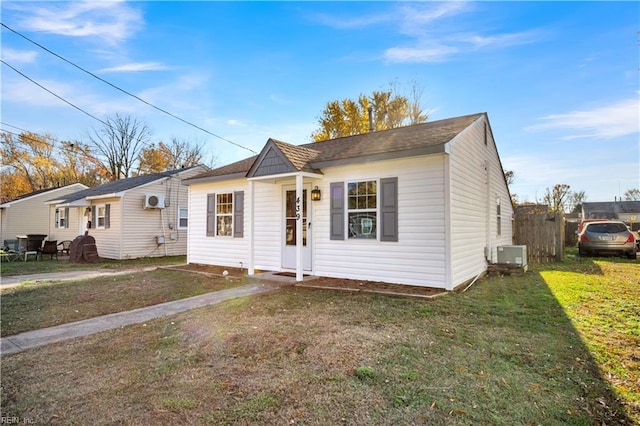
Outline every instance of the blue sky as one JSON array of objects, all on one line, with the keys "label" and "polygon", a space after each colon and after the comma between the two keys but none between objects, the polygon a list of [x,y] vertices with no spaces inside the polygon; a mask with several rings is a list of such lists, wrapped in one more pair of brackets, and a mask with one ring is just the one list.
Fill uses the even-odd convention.
[{"label": "blue sky", "polygon": [[[573,191],[585,191],[588,201],[612,200],[631,188],[640,188],[639,109],[639,3],[633,2],[240,2],[1,2],[2,23],[106,80],[210,132],[258,152],[270,137],[296,144],[307,143],[327,102],[387,89],[392,81],[408,92],[414,81],[423,89],[421,103],[433,120],[480,112],[488,113],[504,168],[516,172],[512,189],[521,202],[541,200],[547,188],[559,183],[569,184]],[[2,60],[75,105],[100,118],[117,113],[134,117],[150,126],[155,141],[177,138],[205,145],[207,154],[221,165],[247,157],[252,153],[167,116],[82,72],[8,30],[2,28]],[[17,132],[19,128],[52,135],[59,140],[86,140],[87,131],[101,124],[57,99],[2,63],[2,129]]]}]

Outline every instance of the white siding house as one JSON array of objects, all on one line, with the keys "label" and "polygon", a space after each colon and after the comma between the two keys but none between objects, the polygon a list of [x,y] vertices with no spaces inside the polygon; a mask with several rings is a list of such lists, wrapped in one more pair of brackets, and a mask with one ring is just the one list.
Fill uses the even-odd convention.
[{"label": "white siding house", "polygon": [[[298,281],[307,273],[318,276],[387,282],[452,290],[485,271],[488,263],[495,262],[497,246],[512,244],[511,200],[487,116],[483,113],[298,146],[270,139],[259,155],[184,180],[189,187],[189,238],[187,262],[247,268],[251,275],[257,270],[295,272]],[[320,200],[312,200],[312,193],[319,193]]]},{"label": "white siding house", "polygon": [[[187,250],[188,208],[188,189],[182,183],[183,179],[198,175],[209,169],[203,166],[188,168],[123,179],[49,200],[49,222],[52,229],[50,239],[63,240],[72,240],[77,236],[87,233],[95,238],[99,256],[112,259],[127,259],[143,257],[155,257],[185,254]],[[65,227],[60,227],[56,221],[62,211],[69,217]]]},{"label": "white siding house", "polygon": [[36,191],[0,205],[0,225],[2,241],[15,239],[19,235],[35,234],[48,235],[50,240],[56,238],[51,238],[52,230],[50,227],[49,214],[49,207],[44,203],[53,197],[62,196],[87,188],[87,186],[79,183],[75,183],[67,186],[56,188]]}]

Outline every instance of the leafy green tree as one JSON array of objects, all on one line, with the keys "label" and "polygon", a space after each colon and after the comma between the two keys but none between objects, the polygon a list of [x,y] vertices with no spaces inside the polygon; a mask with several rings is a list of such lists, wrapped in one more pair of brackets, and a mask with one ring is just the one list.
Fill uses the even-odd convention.
[{"label": "leafy green tree", "polygon": [[390,129],[408,125],[421,123],[428,121],[428,113],[424,112],[420,105],[419,99],[423,91],[414,83],[410,97],[398,94],[395,85],[385,91],[375,91],[369,96],[361,94],[357,100],[347,99],[331,101],[327,103],[323,112],[318,121],[319,128],[310,135],[314,141],[319,142],[331,139],[365,133],[369,131],[370,126],[369,119],[369,109],[371,108],[373,127],[375,131]]}]

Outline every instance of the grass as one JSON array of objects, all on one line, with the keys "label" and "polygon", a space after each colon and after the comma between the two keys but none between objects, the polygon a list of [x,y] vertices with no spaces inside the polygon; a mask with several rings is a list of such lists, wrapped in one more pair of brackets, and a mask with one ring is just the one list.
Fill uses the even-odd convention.
[{"label": "grass", "polygon": [[81,270],[110,269],[132,269],[150,266],[160,266],[182,264],[186,264],[186,256],[149,257],[127,260],[114,260],[101,258],[98,263],[90,264],[69,263],[67,257],[60,256],[58,260],[51,260],[45,255],[43,260],[34,261],[32,256],[29,261],[25,262],[21,260],[17,260],[13,262],[0,262],[0,275],[5,276],[27,275],[43,273],[62,272]]},{"label": "grass", "polygon": [[292,288],[273,293],[234,300],[171,317],[3,357],[1,403],[2,416],[28,418],[37,423],[78,424],[90,419],[93,424],[402,424],[464,425],[473,424],[535,424],[556,425],[629,424],[640,422],[638,366],[638,316],[640,305],[637,261],[614,259],[582,259],[568,254],[562,264],[535,266],[523,277],[496,277],[479,281],[466,293],[449,295],[432,301]]},{"label": "grass", "polygon": [[140,272],[114,276],[97,277],[89,280],[54,282],[25,283],[20,286],[3,290],[0,294],[1,307],[0,326],[0,335],[4,336],[81,320],[110,313],[119,312],[185,298],[243,284],[243,279],[217,279],[199,274],[193,274],[163,269],[148,272]]}]

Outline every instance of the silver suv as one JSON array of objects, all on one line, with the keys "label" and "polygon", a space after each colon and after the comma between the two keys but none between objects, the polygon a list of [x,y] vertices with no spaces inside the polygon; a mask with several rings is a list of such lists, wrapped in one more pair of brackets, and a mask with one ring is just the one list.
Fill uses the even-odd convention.
[{"label": "silver suv", "polygon": [[584,256],[592,254],[617,254],[624,255],[635,260],[637,251],[635,237],[624,222],[616,221],[599,221],[586,224],[579,235],[578,247],[579,255]]}]

